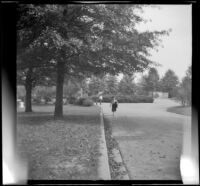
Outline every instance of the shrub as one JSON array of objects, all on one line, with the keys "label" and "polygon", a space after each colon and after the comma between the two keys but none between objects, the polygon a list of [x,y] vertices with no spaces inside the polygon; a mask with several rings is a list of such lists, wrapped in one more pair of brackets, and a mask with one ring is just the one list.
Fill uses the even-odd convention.
[{"label": "shrub", "polygon": [[36,97],[32,99],[33,103],[38,104],[42,103],[41,102],[41,99],[38,97]]},{"label": "shrub", "polygon": [[179,88],[178,93],[176,97],[176,99],[180,101],[183,107],[184,106],[190,106],[191,104],[191,94],[192,93],[188,94],[187,90],[186,90],[183,88]]},{"label": "shrub", "polygon": [[111,102],[113,98],[113,95],[103,95],[103,99],[102,102]]},{"label": "shrub", "polygon": [[[102,102],[107,103],[112,101],[113,96],[111,95],[103,95],[103,99]],[[93,96],[90,96],[90,99],[94,102],[99,102],[99,96],[95,96],[97,95]]]},{"label": "shrub", "polygon": [[84,100],[85,99],[87,98],[78,98],[80,99],[76,99],[74,103],[76,105],[82,105]]},{"label": "shrub", "polygon": [[94,95],[89,97],[91,98],[90,99],[94,102],[98,102],[99,99],[98,96]]},{"label": "shrub", "polygon": [[63,104],[66,105],[68,104],[68,102],[67,98],[63,98]]},{"label": "shrub", "polygon": [[51,97],[47,96],[44,97],[45,103],[46,104],[51,101]]},{"label": "shrub", "polygon": [[79,99],[75,101],[76,106],[77,105],[84,106],[90,106],[94,105],[94,101],[93,103],[92,99],[88,98],[79,98]]},{"label": "shrub", "polygon": [[17,98],[20,99],[24,99],[26,94],[25,87],[23,86],[17,86]]},{"label": "shrub", "polygon": [[71,104],[75,104],[76,100],[77,100],[76,97],[68,97],[68,103]]},{"label": "shrub", "polygon": [[[103,99],[102,102],[107,102],[105,103],[110,102],[111,102],[113,97],[112,95],[103,95]],[[94,102],[99,102],[99,96],[95,95],[91,96],[90,95],[90,99]]]},{"label": "shrub", "polygon": [[137,99],[139,103],[153,103],[154,101],[154,99],[150,96],[137,96],[136,99]]},{"label": "shrub", "polygon": [[117,99],[119,103],[153,103],[154,99],[150,96],[138,95],[121,95],[117,96]]},{"label": "shrub", "polygon": [[93,106],[94,104],[94,102],[90,99],[85,99],[84,101],[83,99],[83,104],[81,105],[86,106]]},{"label": "shrub", "polygon": [[25,100],[25,96],[19,96],[18,99],[19,99],[24,102],[25,102],[26,98]]},{"label": "shrub", "polygon": [[53,97],[55,97],[56,87],[54,86],[50,87],[44,86],[37,86],[33,89],[33,93],[34,97],[40,98],[44,98],[47,102],[48,101]]},{"label": "shrub", "polygon": [[157,94],[156,92],[154,95],[154,98],[158,98],[159,96],[158,92]]},{"label": "shrub", "polygon": [[[103,95],[103,99],[102,102],[106,102],[107,103],[112,101],[113,95]],[[99,96],[92,96],[90,97],[94,102],[98,102],[99,100]]]}]

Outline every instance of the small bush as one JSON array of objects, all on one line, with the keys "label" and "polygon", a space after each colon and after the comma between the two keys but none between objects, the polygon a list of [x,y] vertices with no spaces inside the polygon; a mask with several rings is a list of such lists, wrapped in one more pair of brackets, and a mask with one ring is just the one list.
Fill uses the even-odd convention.
[{"label": "small bush", "polygon": [[191,91],[189,94],[188,91],[183,88],[179,88],[178,93],[176,96],[176,99],[180,101],[183,107],[184,106],[191,106]]},{"label": "small bush", "polygon": [[156,92],[154,95],[154,98],[158,98],[159,96],[158,92],[157,94]]},{"label": "small bush", "polygon": [[35,104],[40,104],[41,102],[41,98],[40,97],[36,97],[32,99],[32,102]]},{"label": "small bush", "polygon": [[77,101],[76,97],[68,97],[67,101],[68,101],[69,104],[75,104],[76,100]]},{"label": "small bush", "polygon": [[[113,95],[103,95],[103,100],[101,101],[107,103],[112,101],[113,97]],[[91,96],[90,98],[95,102],[99,102],[99,96]]]},{"label": "small bush", "polygon": [[86,99],[84,100],[82,105],[85,106],[93,106],[94,104],[94,102],[90,99]]},{"label": "small bush", "polygon": [[63,104],[66,105],[68,104],[68,102],[67,98],[63,98]]},{"label": "small bush", "polygon": [[111,102],[113,98],[113,95],[104,95],[103,98],[103,102]]},{"label": "small bush", "polygon": [[25,98],[26,94],[26,91],[24,86],[17,86],[17,98],[20,99]]},{"label": "small bush", "polygon": [[24,102],[25,102],[25,96],[19,96],[18,99],[19,99]]},{"label": "small bush", "polygon": [[77,105],[84,106],[90,106],[94,105],[94,103],[92,99],[88,98],[79,98],[79,99],[75,101],[76,106]]},{"label": "small bush", "polygon": [[76,105],[82,105],[84,100],[85,99],[87,98],[78,98],[80,99],[76,99],[74,103]]},{"label": "small bush", "polygon": [[98,96],[94,95],[89,97],[91,98],[90,99],[94,102],[98,102],[99,100]]},{"label": "small bush", "polygon": [[45,103],[46,104],[51,101],[51,97],[47,96],[44,97]]}]

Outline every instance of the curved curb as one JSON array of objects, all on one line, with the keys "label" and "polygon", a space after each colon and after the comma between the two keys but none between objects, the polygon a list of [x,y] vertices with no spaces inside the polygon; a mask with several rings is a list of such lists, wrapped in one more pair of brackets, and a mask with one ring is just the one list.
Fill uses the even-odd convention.
[{"label": "curved curb", "polygon": [[[120,164],[120,167],[118,171],[116,172],[121,173],[114,179],[117,180],[130,180],[130,178],[129,173],[125,164],[123,160],[121,150],[120,152],[119,145],[116,149],[116,147],[112,149],[111,154],[112,154],[112,158],[115,162]],[[101,113],[103,118],[103,110],[101,107]],[[115,139],[114,138],[114,137],[111,133],[111,138]]]},{"label": "curved curb", "polygon": [[121,164],[119,172],[124,173],[116,178],[118,179],[121,180],[130,180],[130,178],[126,167],[122,159],[122,156],[120,150],[119,150],[115,148],[112,150],[112,153],[114,157],[113,157],[116,162]]},{"label": "curved curb", "polygon": [[111,180],[111,176],[110,171],[108,160],[108,155],[106,143],[105,136],[104,125],[103,118],[102,109],[100,106],[100,127],[101,131],[100,146],[100,150],[101,156],[99,158],[98,165],[99,163],[98,170],[98,179],[103,180]]}]

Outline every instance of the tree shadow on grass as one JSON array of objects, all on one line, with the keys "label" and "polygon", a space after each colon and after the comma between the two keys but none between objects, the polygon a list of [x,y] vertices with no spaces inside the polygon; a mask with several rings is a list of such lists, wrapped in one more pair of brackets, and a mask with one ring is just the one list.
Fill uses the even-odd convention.
[{"label": "tree shadow on grass", "polygon": [[100,123],[100,117],[97,115],[74,115],[70,114],[72,115],[64,115],[63,119],[61,120],[67,123],[75,124],[88,125],[95,125],[99,123]]},{"label": "tree shadow on grass", "polygon": [[33,114],[35,115],[31,114],[33,115],[21,115],[17,117],[17,124],[30,125],[43,125],[47,123],[47,122],[51,122],[54,118],[52,114],[51,115],[49,114],[40,114],[42,115],[38,114]]},{"label": "tree shadow on grass", "polygon": [[100,119],[99,115],[76,115],[71,114],[67,115],[64,115],[63,118],[59,119],[55,119],[53,114],[50,112],[45,112],[47,113],[41,112],[33,112],[35,113],[31,113],[19,114],[17,116],[17,122],[18,124],[31,125],[43,125],[49,123],[56,122],[60,122],[68,124],[72,124],[87,125],[95,125],[99,123],[100,123]]},{"label": "tree shadow on grass", "polygon": [[40,115],[38,116],[43,115],[41,116],[46,115],[53,115],[52,112],[36,112],[32,111],[34,112],[17,112],[17,116],[22,117],[22,116],[25,117],[33,116],[37,116]]}]

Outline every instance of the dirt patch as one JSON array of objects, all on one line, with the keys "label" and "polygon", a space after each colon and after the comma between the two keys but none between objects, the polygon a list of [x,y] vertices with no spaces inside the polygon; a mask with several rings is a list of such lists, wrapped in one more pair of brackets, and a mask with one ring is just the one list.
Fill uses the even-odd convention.
[{"label": "dirt patch", "polygon": [[[37,114],[19,114],[17,118],[17,146],[22,157],[28,161],[28,180],[41,180],[45,179],[60,180],[93,180],[97,179],[97,162],[100,155],[99,149],[100,129],[100,124],[99,111],[97,107],[91,109],[92,115],[87,107],[87,113],[84,113],[84,117],[81,117],[82,108],[77,107],[72,111],[69,106],[70,116],[66,115],[63,120],[57,121],[53,120],[53,115]],[[40,107],[37,107],[37,112],[40,113],[38,109]]]}]

